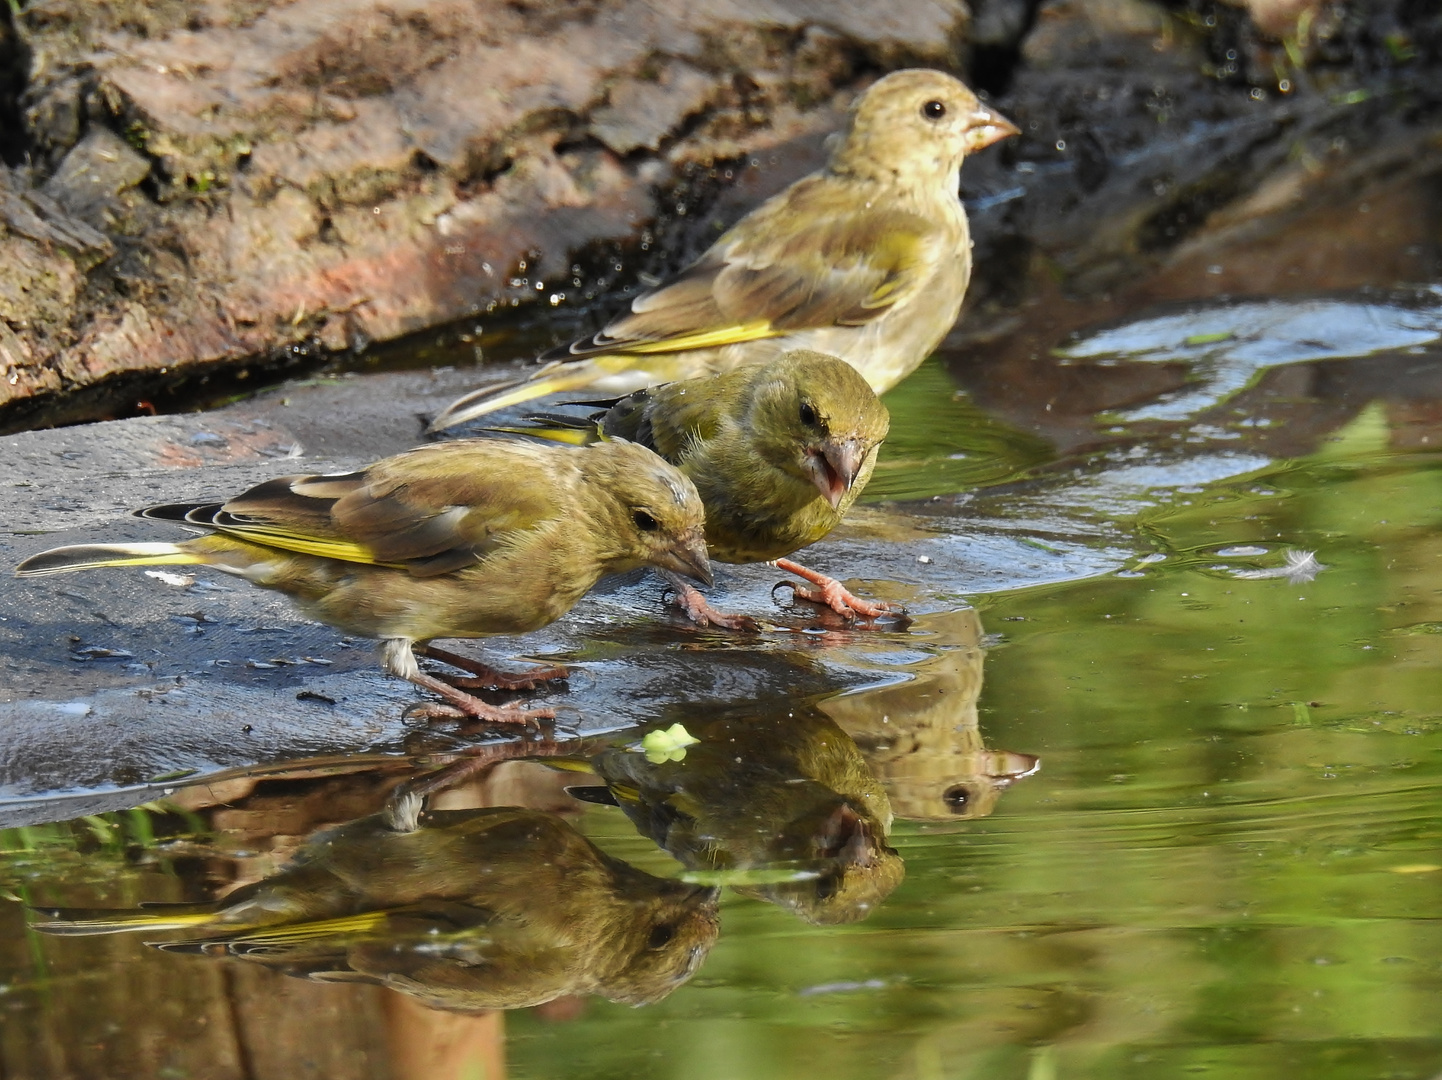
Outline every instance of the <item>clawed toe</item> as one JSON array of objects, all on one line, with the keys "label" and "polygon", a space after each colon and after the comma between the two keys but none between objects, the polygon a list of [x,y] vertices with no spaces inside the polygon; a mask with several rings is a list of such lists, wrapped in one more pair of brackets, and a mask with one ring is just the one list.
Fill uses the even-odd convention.
[{"label": "clawed toe", "polygon": [[720,611],[714,608],[698,590],[680,581],[672,581],[675,591],[675,603],[692,623],[701,627],[714,627],[735,631],[754,633],[759,631],[761,625],[751,616]]},{"label": "clawed toe", "polygon": [[869,601],[857,596],[833,579],[826,579],[826,583],[817,588],[810,588],[791,581],[782,581],[772,588],[773,597],[778,589],[789,588],[796,599],[826,607],[849,622],[863,621],[869,623],[879,619],[905,617],[905,611],[901,606],[882,601]]},{"label": "clawed toe", "polygon": [[464,725],[481,724],[521,725],[532,731],[541,731],[541,721],[550,721],[556,719],[556,711],[550,708],[528,709],[515,705],[493,706],[472,697],[465,703],[419,702],[408,706],[403,713],[404,719],[416,718],[431,722],[457,722]]},{"label": "clawed toe", "polygon": [[508,673],[493,671],[485,676],[449,676],[441,673],[436,676],[457,689],[466,690],[485,689],[503,691],[521,691],[538,689],[550,683],[566,681],[570,676],[566,668],[553,667],[518,673]]}]

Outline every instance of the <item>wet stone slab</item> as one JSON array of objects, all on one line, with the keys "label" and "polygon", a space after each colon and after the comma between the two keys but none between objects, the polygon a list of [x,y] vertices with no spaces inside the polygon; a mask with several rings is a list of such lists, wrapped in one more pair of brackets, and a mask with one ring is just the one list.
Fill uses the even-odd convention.
[{"label": "wet stone slab", "polygon": [[[561,712],[558,734],[598,733],[686,717],[686,708],[728,706],[772,714],[803,698],[915,679],[914,665],[941,650],[975,644],[931,623],[997,592],[1134,572],[1160,554],[1150,518],[1216,487],[1247,483],[1278,458],[1314,453],[1381,406],[1396,426],[1399,445],[1430,445],[1441,319],[1434,290],[1342,297],[1323,308],[1364,312],[1343,336],[1326,330],[1313,300],[1206,305],[1072,338],[1049,362],[1077,391],[1069,409],[1050,378],[1015,383],[1022,407],[1003,422],[980,410],[939,361],[929,363],[888,396],[894,427],[866,499],[841,529],[806,553],[805,561],[871,594],[906,605],[912,626],[856,630],[793,607],[778,572],[765,566],[719,567],[718,606],[761,616],[766,629],[755,637],[698,629],[676,621],[657,581],[646,577],[604,582],[564,619],[535,634],[465,645],[501,662],[528,657],[572,666],[570,684],[531,695]],[[0,821],[55,820],[36,800],[68,793],[90,809],[135,805],[175,777],[327,754],[455,749],[497,734],[432,727],[405,715],[422,693],[380,672],[371,644],[301,618],[285,598],[200,568],[99,571],[25,581],[0,575]],[[477,369],[437,368],[293,382],[210,413],[128,420],[0,438],[5,530],[0,536],[0,564],[10,567],[39,550],[66,543],[162,539],[175,531],[128,515],[139,505],[231,494],[277,474],[349,470],[419,442],[427,417],[483,376]],[[1134,407],[1098,419],[1083,408],[1120,374],[1152,390],[1128,397]],[[970,351],[946,357],[965,380]],[[1149,371],[1174,368],[1179,377],[1149,383]],[[1298,341],[1298,319],[1316,330]]]},{"label": "wet stone slab", "polygon": [[[174,776],[324,754],[457,747],[489,736],[405,718],[421,692],[379,670],[372,644],[305,620],[281,594],[259,590],[204,567],[96,570],[27,581],[0,575],[0,822],[55,818],[31,800],[67,792],[90,794],[75,811],[131,805],[174,783]],[[0,438],[5,530],[0,535],[0,564],[8,569],[35,552],[63,543],[173,539],[178,530],[128,515],[137,506],[230,494],[278,474],[349,470],[418,442],[423,421],[474,380],[474,371],[383,374],[286,386],[214,413],[125,420]],[[604,582],[563,620],[537,633],[463,645],[499,662],[524,656],[572,666],[569,685],[529,696],[561,711],[560,734],[603,732],[655,720],[692,704],[746,703],[773,710],[801,698],[905,677],[901,669],[939,646],[930,630],[853,630],[794,607],[774,568],[718,567],[718,604],[759,615],[768,625],[756,636],[690,628],[671,615],[658,580],[642,575]],[[1117,568],[1128,556],[1117,534],[1101,528],[1036,545],[975,520],[967,501],[863,507],[846,527],[808,552],[808,562],[922,616],[966,606],[962,594],[1079,577]]]}]

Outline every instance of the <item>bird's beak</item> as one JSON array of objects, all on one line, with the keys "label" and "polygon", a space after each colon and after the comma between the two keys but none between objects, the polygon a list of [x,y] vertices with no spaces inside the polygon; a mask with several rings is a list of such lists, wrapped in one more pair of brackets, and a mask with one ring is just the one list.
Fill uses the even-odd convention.
[{"label": "bird's beak", "polygon": [[703,534],[698,528],[685,534],[666,552],[662,562],[664,568],[692,579],[706,586],[711,586],[714,582],[708,553]]},{"label": "bird's beak", "polygon": [[859,440],[849,439],[828,441],[819,447],[807,448],[805,467],[819,491],[832,507],[836,508],[854,483],[863,463],[864,455]]},{"label": "bird's beak", "polygon": [[1020,129],[1014,124],[998,113],[986,107],[980,107],[972,115],[966,137],[967,149],[972,152],[980,150],[1008,137],[1021,134]]}]

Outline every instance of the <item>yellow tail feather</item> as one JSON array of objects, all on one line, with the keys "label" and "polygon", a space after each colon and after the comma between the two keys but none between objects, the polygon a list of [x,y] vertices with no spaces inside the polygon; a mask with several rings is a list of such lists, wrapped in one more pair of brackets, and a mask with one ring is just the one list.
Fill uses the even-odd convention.
[{"label": "yellow tail feather", "polygon": [[61,908],[48,911],[59,917],[47,922],[32,921],[31,928],[40,933],[64,936],[87,936],[150,930],[169,930],[190,928],[210,924],[217,916],[211,908],[202,911],[190,910],[180,912],[160,910],[112,911]]},{"label": "yellow tail feather", "polygon": [[364,933],[384,924],[393,912],[385,910],[377,910],[333,918],[253,928],[232,935],[227,934],[223,940],[232,943],[265,944],[277,945],[293,944],[340,935]]},{"label": "yellow tail feather", "polygon": [[168,543],[135,543],[131,544],[114,544],[78,545],[56,548],[34,555],[20,563],[15,572],[17,576],[37,576],[103,567],[157,565],[202,564],[207,561],[204,556],[192,553],[177,545]]},{"label": "yellow tail feather", "polygon": [[603,436],[593,426],[585,429],[579,428],[548,427],[538,425],[534,427],[505,427],[501,426],[486,428],[485,430],[499,433],[521,435],[579,447],[586,446],[602,440]]},{"label": "yellow tail feather", "polygon": [[467,422],[480,416],[547,395],[587,387],[607,373],[605,368],[590,361],[578,363],[548,366],[543,372],[560,368],[550,375],[540,373],[519,384],[506,384],[500,387],[479,389],[455,401],[433,420],[427,430],[432,433]]}]

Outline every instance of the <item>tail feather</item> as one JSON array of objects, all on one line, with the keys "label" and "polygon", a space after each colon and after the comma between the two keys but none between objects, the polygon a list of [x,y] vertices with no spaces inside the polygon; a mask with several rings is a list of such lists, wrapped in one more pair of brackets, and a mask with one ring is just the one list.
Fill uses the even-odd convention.
[{"label": "tail feather", "polygon": [[524,416],[525,426],[502,426],[488,427],[487,431],[525,436],[575,446],[588,446],[604,439],[595,417],[579,417],[550,413],[537,413]]},{"label": "tail feather", "polygon": [[162,951],[193,954],[209,954],[222,953],[244,956],[282,955],[311,945],[371,934],[383,929],[394,912],[386,908],[330,918],[263,926],[241,927],[230,930],[224,927],[216,927],[220,932],[213,937],[171,942],[146,941],[147,945]]},{"label": "tail feather", "polygon": [[[216,908],[215,904],[177,904],[138,909],[54,908],[31,908],[31,928],[42,933],[61,936],[85,936],[151,930],[172,930],[203,926],[215,918]],[[37,914],[48,917],[50,921],[34,921]]]},{"label": "tail feather", "polygon": [[206,562],[204,557],[171,543],[132,543],[79,545],[55,548],[27,558],[16,567],[16,576],[39,576],[102,567],[157,565],[199,564]]},{"label": "tail feather", "polygon": [[212,524],[211,518],[222,508],[223,503],[184,503],[149,506],[134,512],[134,516],[143,518],[206,525]]},{"label": "tail feather", "polygon": [[566,363],[553,362],[526,379],[482,387],[463,396],[450,404],[432,421],[427,430],[432,433],[462,424],[483,415],[547,395],[587,387],[610,372],[592,361]]}]

